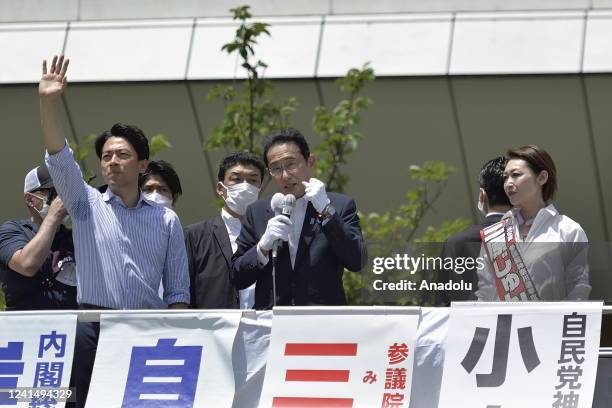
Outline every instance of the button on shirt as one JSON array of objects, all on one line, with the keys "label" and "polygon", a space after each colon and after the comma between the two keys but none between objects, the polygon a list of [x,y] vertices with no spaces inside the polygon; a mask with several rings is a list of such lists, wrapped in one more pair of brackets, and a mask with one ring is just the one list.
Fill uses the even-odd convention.
[{"label": "button on shirt", "polygon": [[[160,309],[174,303],[189,303],[189,274],[183,232],[178,216],[171,210],[158,205],[140,196],[136,206],[132,208],[126,207],[122,200],[108,189],[104,194],[89,186],[83,181],[81,171],[74,159],[70,148],[66,146],[54,155],[47,154],[45,160],[56,189],[72,219],[75,254],[77,261],[77,302],[117,309]],[[157,293],[162,282],[164,290],[163,302]]]}]

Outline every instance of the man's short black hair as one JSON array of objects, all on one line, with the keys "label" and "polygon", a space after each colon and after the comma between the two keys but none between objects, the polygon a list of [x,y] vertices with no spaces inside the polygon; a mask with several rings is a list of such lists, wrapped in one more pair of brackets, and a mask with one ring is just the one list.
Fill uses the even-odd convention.
[{"label": "man's short black hair", "polygon": [[503,174],[507,160],[504,156],[499,156],[489,161],[482,166],[479,175],[479,181],[480,187],[484,189],[488,199],[489,206],[512,206],[504,190],[504,183]]},{"label": "man's short black hair", "polygon": [[97,156],[101,159],[102,151],[104,145],[109,138],[114,137],[119,137],[125,139],[133,147],[137,154],[138,160],[142,160],[149,159],[149,146],[148,141],[141,129],[135,126],[127,125],[118,122],[117,124],[113,125],[111,129],[104,132],[97,137],[95,141],[95,148]]},{"label": "man's short black hair", "polygon": [[182,189],[179,177],[171,164],[162,160],[150,161],[144,174],[139,179],[139,188],[141,188],[148,180],[151,176],[158,176],[166,183],[170,190],[174,201],[182,194]]},{"label": "man's short black hair", "polygon": [[218,176],[218,181],[223,182],[226,173],[228,169],[237,165],[249,166],[253,166],[257,168],[260,174],[262,182],[264,178],[265,166],[258,157],[252,153],[248,151],[238,151],[240,152],[235,152],[225,157],[221,163],[219,167]]},{"label": "man's short black hair", "polygon": [[267,154],[270,148],[277,144],[290,143],[295,143],[298,147],[305,160],[309,159],[310,153],[309,147],[304,137],[298,130],[291,128],[283,129],[276,133],[267,136],[264,142],[263,158],[266,166],[268,166]]}]

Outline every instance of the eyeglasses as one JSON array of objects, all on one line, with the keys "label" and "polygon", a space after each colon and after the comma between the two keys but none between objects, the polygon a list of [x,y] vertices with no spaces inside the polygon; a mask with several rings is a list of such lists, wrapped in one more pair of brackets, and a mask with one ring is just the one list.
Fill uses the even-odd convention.
[{"label": "eyeglasses", "polygon": [[283,171],[286,171],[291,174],[298,170],[302,165],[301,161],[294,159],[285,161],[284,163],[275,163],[267,169],[272,177],[278,177],[282,175]]}]

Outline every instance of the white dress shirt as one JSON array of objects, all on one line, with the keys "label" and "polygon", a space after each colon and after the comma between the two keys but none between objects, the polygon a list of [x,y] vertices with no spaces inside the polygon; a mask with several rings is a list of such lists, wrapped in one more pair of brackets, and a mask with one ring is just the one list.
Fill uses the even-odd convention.
[{"label": "white dress shirt", "polygon": [[298,247],[306,211],[307,205],[306,198],[302,197],[296,200],[296,204],[291,214],[292,226],[293,227],[290,235],[288,245],[292,268],[294,268]]},{"label": "white dress shirt", "polygon": [[[589,282],[588,247],[588,240],[586,234],[579,224],[568,217],[560,214],[554,206],[550,204],[538,212],[528,233],[524,240],[520,238],[518,209],[514,209],[506,213],[502,219],[512,217],[519,250],[525,264],[532,278],[541,300],[587,300],[591,289]],[[489,261],[485,254],[482,250],[480,255],[485,257],[484,268],[478,271],[478,289],[476,293],[479,300],[492,301],[499,301]]]},{"label": "white dress shirt", "polygon": [[[221,211],[221,216],[229,236],[232,250],[232,253],[235,253],[237,249],[237,245],[236,241],[240,233],[242,225],[240,219],[229,214],[223,207]],[[239,291],[239,303],[241,309],[252,309],[255,299],[255,283],[249,287]]]}]

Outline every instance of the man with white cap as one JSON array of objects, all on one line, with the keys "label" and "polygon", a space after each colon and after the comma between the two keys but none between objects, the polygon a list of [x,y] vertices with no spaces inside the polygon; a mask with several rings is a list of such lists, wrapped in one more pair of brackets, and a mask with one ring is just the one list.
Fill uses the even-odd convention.
[{"label": "man with white cap", "polygon": [[76,284],[74,251],[71,231],[62,224],[68,215],[61,200],[57,195],[46,166],[42,165],[31,170],[26,176],[24,186],[24,201],[31,217],[24,220],[8,221],[0,226],[0,282],[5,293],[7,310],[73,309],[77,309],[76,298]]}]

